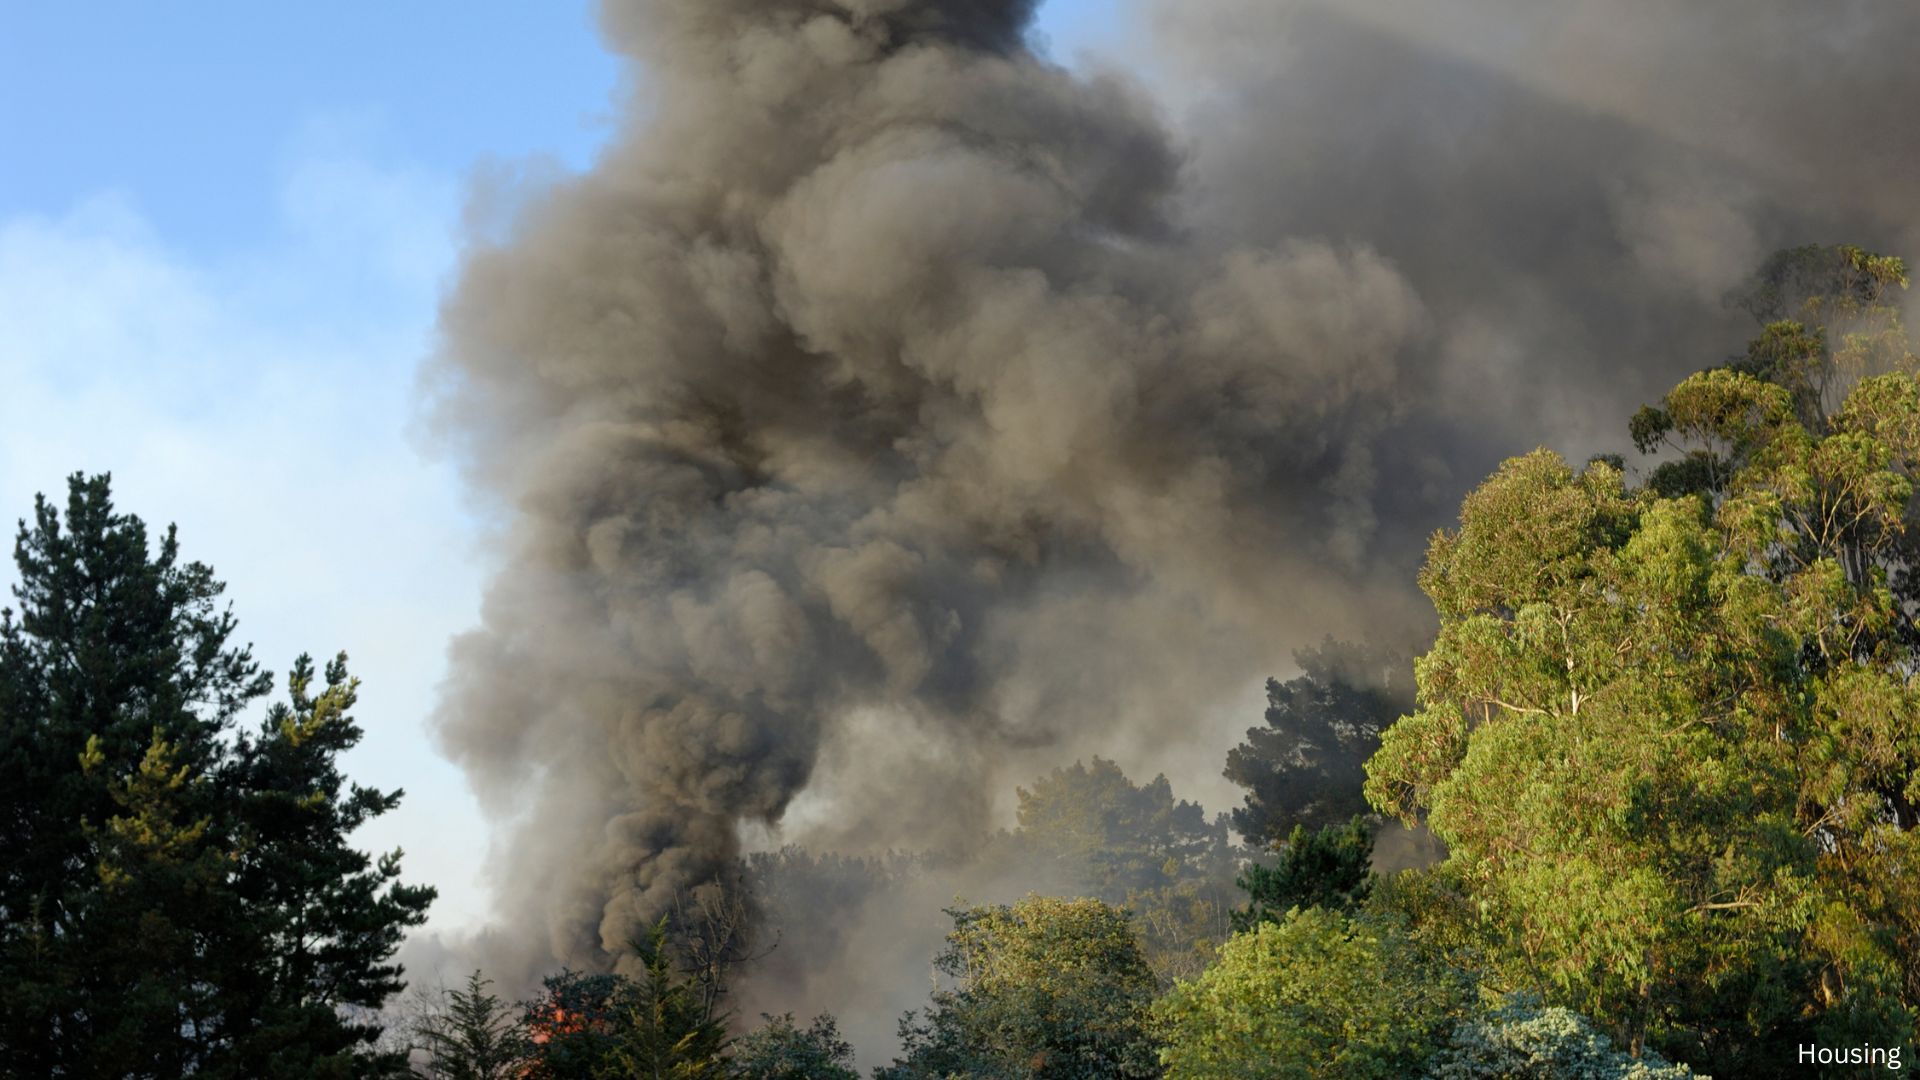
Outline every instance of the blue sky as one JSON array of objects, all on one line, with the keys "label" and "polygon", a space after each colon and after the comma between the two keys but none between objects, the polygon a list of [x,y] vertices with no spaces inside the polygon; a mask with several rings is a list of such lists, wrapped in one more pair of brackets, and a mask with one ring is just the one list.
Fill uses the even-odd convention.
[{"label": "blue sky", "polygon": [[[368,736],[348,765],[356,781],[409,790],[402,808],[360,836],[371,849],[406,848],[408,877],[442,888],[430,927],[458,928],[483,918],[486,829],[458,771],[436,756],[425,729],[448,637],[475,619],[485,558],[450,469],[427,452],[418,433],[414,375],[431,342],[435,304],[456,262],[461,208],[473,178],[504,167],[584,168],[607,136],[620,71],[599,46],[588,5],[412,0],[389,4],[271,5],[205,1],[48,4],[0,0],[0,436],[0,518],[11,522],[73,470],[113,471],[121,506],[155,523],[178,522],[187,554],[211,563],[228,582],[243,636],[278,674],[296,653],[348,650],[365,684],[359,716]],[[1062,60],[1107,39],[1119,0],[1049,0],[1037,31]]]}]

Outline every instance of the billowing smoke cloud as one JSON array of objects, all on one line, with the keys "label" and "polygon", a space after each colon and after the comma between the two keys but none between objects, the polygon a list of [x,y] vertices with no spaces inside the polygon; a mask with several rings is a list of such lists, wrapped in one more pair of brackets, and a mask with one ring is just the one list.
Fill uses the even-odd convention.
[{"label": "billowing smoke cloud", "polygon": [[1070,74],[1023,44],[1032,5],[1014,0],[608,0],[603,28],[635,73],[622,131],[594,169],[536,194],[503,236],[477,241],[444,312],[436,414],[509,524],[481,628],[460,640],[440,722],[445,744],[504,823],[498,868],[506,936],[534,937],[534,961],[604,966],[637,926],[737,856],[745,833],[859,850],[962,844],[984,832],[1013,783],[1094,750],[1217,801],[1220,758],[1293,648],[1326,635],[1406,640],[1424,625],[1411,580],[1423,539],[1497,459],[1545,441],[1573,453],[1618,449],[1629,410],[1737,345],[1744,327],[1716,298],[1773,245],[1843,239],[1897,249],[1914,236],[1915,80],[1904,54],[1920,16],[1905,3],[1591,3],[1173,0],[1145,12],[1138,76]]}]

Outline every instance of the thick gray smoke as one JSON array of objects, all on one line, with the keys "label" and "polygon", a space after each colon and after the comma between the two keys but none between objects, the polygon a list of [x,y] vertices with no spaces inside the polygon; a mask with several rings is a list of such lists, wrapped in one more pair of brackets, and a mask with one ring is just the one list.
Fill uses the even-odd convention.
[{"label": "thick gray smoke", "polygon": [[1917,10],[1907,3],[1661,2],[1171,0],[1142,14],[1135,76],[1070,74],[1023,43],[1032,4],[1008,0],[608,0],[603,28],[634,72],[622,130],[595,169],[534,195],[505,235],[477,241],[444,312],[437,413],[509,527],[481,627],[458,642],[440,730],[503,825],[497,869],[506,937],[531,938],[529,962],[603,966],[673,895],[718,873],[750,837],[856,850],[962,844],[984,833],[1016,782],[1095,750],[1218,803],[1220,760],[1294,647],[1325,636],[1404,640],[1425,625],[1411,582],[1423,538],[1498,459],[1545,441],[1573,454],[1619,449],[1630,409],[1737,346],[1745,329],[1717,298],[1774,245],[1842,239],[1899,250],[1915,237]]}]

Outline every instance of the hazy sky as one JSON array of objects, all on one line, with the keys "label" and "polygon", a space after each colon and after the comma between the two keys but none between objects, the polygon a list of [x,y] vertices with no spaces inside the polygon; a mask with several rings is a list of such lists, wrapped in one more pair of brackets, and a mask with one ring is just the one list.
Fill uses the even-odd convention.
[{"label": "hazy sky", "polygon": [[[120,506],[158,525],[178,523],[187,556],[211,563],[228,584],[243,636],[278,675],[296,653],[347,650],[364,685],[358,716],[368,735],[347,766],[355,781],[408,790],[403,806],[359,836],[370,849],[406,848],[407,878],[441,888],[430,927],[461,927],[485,912],[479,874],[488,836],[460,773],[436,754],[424,729],[450,635],[474,621],[482,581],[481,523],[465,511],[449,468],[423,451],[416,430],[415,370],[432,341],[435,305],[455,261],[463,206],[474,183],[518,169],[580,169],[606,137],[619,71],[600,48],[588,6],[437,0],[316,6],[114,0],[72,6],[0,0],[0,349],[0,517],[11,523],[73,470],[113,472]],[[1119,0],[1049,0],[1037,31],[1062,60],[1107,39]]]}]

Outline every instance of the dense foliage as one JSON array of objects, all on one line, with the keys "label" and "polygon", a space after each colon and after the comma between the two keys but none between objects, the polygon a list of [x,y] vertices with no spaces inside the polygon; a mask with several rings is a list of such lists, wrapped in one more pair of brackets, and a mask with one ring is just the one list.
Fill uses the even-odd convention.
[{"label": "dense foliage", "polygon": [[1452,876],[1485,914],[1482,935],[1504,979],[1539,983],[1553,999],[1599,1018],[1638,1049],[1643,1040],[1722,1075],[1780,1070],[1799,1043],[1896,1045],[1912,1037],[1920,990],[1920,834],[1920,689],[1909,530],[1920,451],[1920,380],[1882,291],[1905,284],[1899,263],[1843,248],[1837,284],[1799,303],[1826,323],[1770,322],[1743,363],[1694,375],[1634,422],[1643,448],[1667,439],[1688,450],[1637,490],[1607,461],[1577,471],[1546,450],[1511,461],[1465,501],[1458,529],[1435,536],[1421,581],[1441,617],[1435,646],[1418,662],[1419,710],[1390,729],[1369,768],[1368,794],[1379,808],[1408,820],[1424,817],[1452,848]]},{"label": "dense foliage", "polygon": [[1344,825],[1328,826],[1310,833],[1302,826],[1296,826],[1273,864],[1249,863],[1239,881],[1250,901],[1248,909],[1232,913],[1234,930],[1245,930],[1262,921],[1280,922],[1290,909],[1319,907],[1352,911],[1367,899],[1376,878],[1370,867],[1373,845],[1371,825],[1365,818],[1357,817]]},{"label": "dense foliage", "polygon": [[910,1016],[902,1022],[902,1059],[875,1074],[883,1080],[932,1080],[953,1076],[1023,1080],[1082,1080],[1160,1076],[1156,1044],[1148,1028],[1148,1012],[1158,986],[1124,914],[1094,899],[1064,900],[1033,896],[1009,906],[978,907],[954,911],[954,928],[936,966],[955,986],[937,991],[923,1019]]},{"label": "dense foliage", "polygon": [[1216,963],[1197,979],[1179,984],[1155,1007],[1167,1043],[1164,1058],[1169,1080],[1219,1080],[1312,1077],[1389,1079],[1410,1076],[1434,1050],[1436,1039],[1467,1000],[1467,985],[1459,976],[1428,961],[1392,920],[1349,916],[1323,908],[1296,909],[1235,936],[1222,948]]},{"label": "dense foliage", "polygon": [[1443,1047],[1428,1062],[1423,1075],[1430,1080],[1482,1080],[1493,1076],[1507,1080],[1693,1080],[1697,1075],[1683,1065],[1673,1065],[1650,1051],[1637,1058],[1617,1048],[1606,1035],[1595,1030],[1586,1018],[1561,1007],[1542,1007],[1535,997],[1523,994],[1499,1003],[1485,1015],[1456,1024]]},{"label": "dense foliage", "polygon": [[400,796],[347,784],[335,763],[361,736],[349,713],[358,689],[341,656],[326,667],[321,688],[306,656],[296,661],[287,683],[288,700],[273,706],[255,731],[234,736],[238,716],[272,687],[247,650],[230,645],[235,619],[217,603],[223,588],[204,564],[182,562],[173,529],[154,547],[141,519],[114,510],[108,477],[72,477],[64,516],[43,498],[15,544],[18,613],[0,612],[0,987],[0,1059],[19,1075],[358,1076],[401,1067],[397,1056],[372,1052],[379,1027],[350,1017],[350,1009],[374,1009],[403,985],[392,957],[406,928],[421,922],[434,890],[398,883],[398,852],[373,861],[347,843],[355,827],[395,807]]}]

